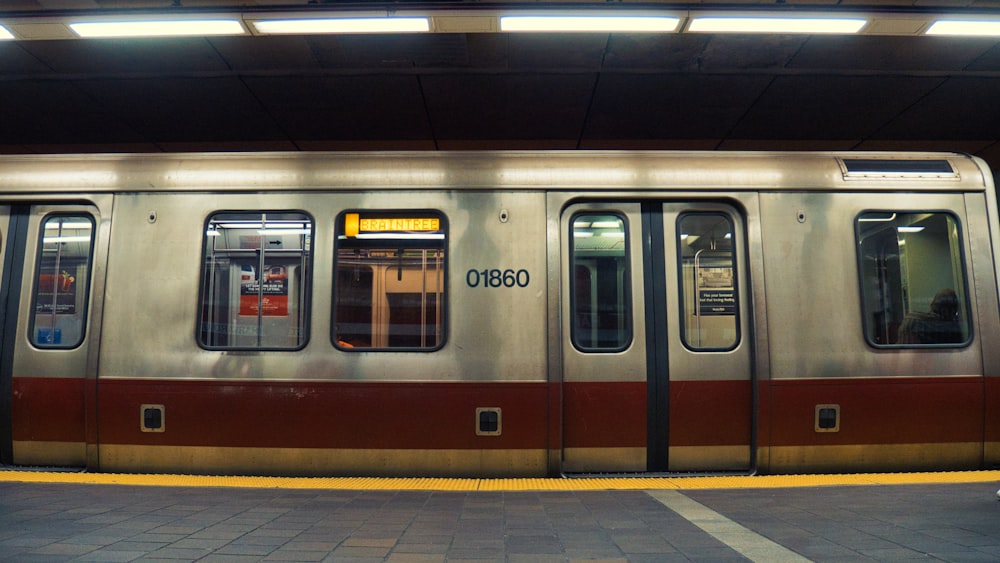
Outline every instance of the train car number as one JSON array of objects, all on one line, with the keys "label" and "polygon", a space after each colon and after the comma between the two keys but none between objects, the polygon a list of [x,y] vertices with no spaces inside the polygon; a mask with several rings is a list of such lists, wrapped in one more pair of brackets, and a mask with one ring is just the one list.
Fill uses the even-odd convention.
[{"label": "train car number", "polygon": [[523,288],[528,286],[530,282],[530,273],[525,269],[520,269],[516,270],[510,269],[485,269],[481,270],[471,269],[467,271],[466,280],[468,286],[474,288],[478,287],[491,288],[497,288],[504,287],[511,288],[516,287]]}]

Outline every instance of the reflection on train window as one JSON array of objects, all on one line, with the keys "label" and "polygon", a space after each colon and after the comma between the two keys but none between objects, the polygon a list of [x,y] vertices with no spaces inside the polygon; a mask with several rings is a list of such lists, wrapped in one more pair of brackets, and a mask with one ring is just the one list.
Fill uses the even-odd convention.
[{"label": "reflection on train window", "polygon": [[691,213],[680,216],[677,223],[680,262],[682,325],[682,340],[689,349],[703,351],[732,350],[739,342],[736,265],[733,250],[733,224],[729,216],[719,213]]},{"label": "reflection on train window", "polygon": [[858,242],[865,332],[868,342],[876,346],[958,346],[968,344],[971,335],[968,301],[959,226],[954,216],[943,212],[919,213],[878,212],[860,213],[856,223]]},{"label": "reflection on train window", "polygon": [[210,217],[206,226],[201,287],[201,310],[198,334],[202,346],[212,349],[252,349],[293,350],[302,348],[307,341],[308,313],[308,295],[311,273],[311,240],[314,227],[312,219],[303,212],[222,212]]},{"label": "reflection on train window", "polygon": [[445,220],[439,213],[430,211],[384,212],[346,212],[337,218],[333,310],[333,341],[338,348],[346,350],[434,350],[443,346],[446,237],[447,229]]},{"label": "reflection on train window", "polygon": [[572,242],[570,265],[572,271],[570,296],[573,321],[571,335],[574,346],[584,352],[611,352],[623,350],[631,344],[632,330],[627,253],[627,232],[625,219],[617,214],[599,213],[574,215],[571,226]]},{"label": "reflection on train window", "polygon": [[44,219],[40,243],[39,262],[34,286],[33,313],[30,332],[31,343],[40,348],[73,348],[82,343],[85,333],[93,243],[94,222],[90,216],[50,216]]}]

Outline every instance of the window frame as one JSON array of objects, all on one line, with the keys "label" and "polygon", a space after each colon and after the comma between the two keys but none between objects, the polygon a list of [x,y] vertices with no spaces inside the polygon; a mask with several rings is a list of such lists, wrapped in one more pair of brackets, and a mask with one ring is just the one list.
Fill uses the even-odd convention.
[{"label": "window frame", "polygon": [[[440,209],[422,208],[415,209],[401,208],[355,208],[344,208],[335,216],[333,232],[332,267],[329,341],[337,350],[348,353],[397,353],[404,352],[432,353],[442,350],[448,342],[449,330],[449,303],[450,225],[447,214]],[[370,346],[350,347],[342,345],[338,342],[338,306],[340,250],[344,247],[342,239],[347,240],[344,224],[349,213],[361,216],[400,217],[430,216],[439,220],[439,231],[443,233],[443,238],[439,240],[442,253],[440,274],[441,278],[441,290],[437,305],[441,320],[440,333],[437,343],[433,346],[422,347],[418,346],[388,346],[380,347]],[[359,247],[397,249],[401,247],[387,241],[371,240],[362,244],[350,245]],[[414,244],[403,248],[420,249],[419,245]],[[422,249],[429,249],[430,245],[425,245]]]},{"label": "window frame", "polygon": [[[737,243],[737,223],[734,219],[732,214],[722,210],[702,210],[694,209],[684,211],[678,214],[675,222],[675,234],[677,275],[678,307],[678,316],[680,340],[684,348],[694,353],[730,352],[738,348],[743,340],[740,295],[740,282]],[[687,311],[685,297],[684,263],[681,232],[681,225],[684,219],[691,216],[717,216],[725,219],[728,224],[731,235],[730,266],[732,270],[732,281],[733,287],[735,335],[732,345],[720,347],[712,347],[696,346],[689,342],[686,318]],[[699,298],[697,294],[693,296],[696,304]]]},{"label": "window frame", "polygon": [[[222,209],[213,211],[207,214],[201,229],[202,249],[199,257],[198,298],[196,316],[197,320],[194,333],[195,340],[200,348],[211,351],[227,351],[247,353],[258,352],[297,352],[307,347],[311,339],[313,274],[314,270],[316,229],[317,223],[313,215],[303,209],[270,209]],[[206,234],[214,219],[222,215],[249,215],[266,216],[271,214],[280,215],[298,214],[310,223],[309,248],[300,250],[307,256],[303,263],[306,270],[303,274],[301,306],[299,324],[304,332],[295,347],[267,346],[223,346],[207,344],[203,339],[205,320],[204,314],[206,291],[206,269],[210,237]]]},{"label": "window frame", "polygon": [[[96,246],[97,230],[97,222],[91,213],[81,212],[54,212],[45,215],[39,223],[38,245],[36,247],[36,261],[32,287],[28,328],[28,340],[34,348],[45,350],[71,350],[79,348],[86,341],[89,321],[89,307],[91,300],[91,288],[94,275],[94,255]],[[85,295],[80,322],[80,335],[78,340],[71,344],[50,344],[39,342],[35,331],[36,327],[36,308],[38,304],[39,293],[39,281],[44,260],[44,250],[45,226],[52,218],[59,218],[86,219],[91,224],[91,232],[86,263],[88,273],[84,289]],[[57,294],[56,282],[53,278],[53,293]],[[53,311],[52,315],[59,314]]]},{"label": "window frame", "polygon": [[[634,322],[635,316],[635,306],[632,293],[633,275],[633,267],[630,249],[631,237],[631,226],[627,214],[619,210],[609,209],[584,209],[571,214],[568,223],[569,231],[568,235],[569,245],[568,259],[570,335],[570,341],[574,348],[583,354],[608,354],[624,352],[632,346],[635,338]],[[623,246],[624,268],[622,280],[624,315],[623,323],[626,333],[621,344],[613,347],[585,346],[581,343],[576,319],[577,315],[576,247],[574,230],[576,221],[580,216],[612,216],[621,221],[624,233]]]},{"label": "window frame", "polygon": [[[893,209],[878,208],[861,210],[854,216],[854,243],[856,250],[856,263],[859,288],[859,311],[861,315],[863,336],[868,346],[880,350],[915,350],[956,349],[969,347],[975,339],[975,331],[972,312],[972,295],[969,289],[968,263],[965,248],[965,237],[962,223],[958,214],[949,209]],[[964,303],[959,303],[968,333],[965,339],[958,342],[924,343],[903,343],[881,344],[873,341],[867,306],[863,244],[861,233],[861,218],[866,215],[879,213],[893,215],[942,215],[950,218],[955,227],[960,268],[957,273],[961,276]],[[905,313],[900,319],[905,319]],[[952,274],[956,273],[953,269]]]}]

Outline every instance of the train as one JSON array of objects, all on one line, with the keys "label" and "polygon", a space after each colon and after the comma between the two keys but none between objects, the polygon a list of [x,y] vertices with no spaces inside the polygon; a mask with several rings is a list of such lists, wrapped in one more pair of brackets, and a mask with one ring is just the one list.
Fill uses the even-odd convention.
[{"label": "train", "polygon": [[0,464],[9,467],[64,467],[96,472],[317,476],[551,477],[581,475],[719,474],[918,471],[990,468],[1000,464],[1000,227],[993,173],[977,156],[944,152],[618,151],[265,152],[166,154],[7,155],[0,158]]}]

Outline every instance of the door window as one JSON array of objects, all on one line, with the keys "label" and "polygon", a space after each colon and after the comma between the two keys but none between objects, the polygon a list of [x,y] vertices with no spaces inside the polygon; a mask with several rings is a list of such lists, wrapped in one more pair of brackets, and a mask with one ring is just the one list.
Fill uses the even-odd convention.
[{"label": "door window", "polygon": [[688,213],[680,216],[677,222],[678,233],[682,327],[682,336],[685,346],[693,350],[730,350],[739,342],[736,265],[733,250],[733,223],[727,215],[719,213]]},{"label": "door window", "polygon": [[43,221],[39,247],[39,263],[34,281],[30,339],[33,345],[42,348],[75,348],[82,343],[85,333],[90,272],[92,263],[94,221],[89,215],[52,215]]},{"label": "door window", "polygon": [[587,213],[574,216],[571,222],[572,236],[571,256],[571,306],[573,323],[571,329],[572,341],[579,350],[586,352],[608,352],[621,351],[628,347],[632,340],[631,301],[629,290],[630,280],[627,255],[627,223],[622,215],[606,213]]}]

